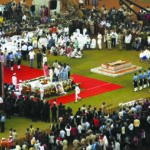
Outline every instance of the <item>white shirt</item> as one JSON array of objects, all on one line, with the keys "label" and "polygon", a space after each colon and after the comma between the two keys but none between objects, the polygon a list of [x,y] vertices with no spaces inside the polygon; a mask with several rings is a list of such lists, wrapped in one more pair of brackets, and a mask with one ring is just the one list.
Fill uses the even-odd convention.
[{"label": "white shirt", "polygon": [[3,100],[1,96],[0,99],[0,103],[3,103]]},{"label": "white shirt", "polygon": [[47,63],[47,57],[45,55],[43,58],[43,63],[44,65],[46,61]]},{"label": "white shirt", "polygon": [[68,136],[70,136],[71,127],[68,129],[66,126],[65,128],[67,137]]},{"label": "white shirt", "polygon": [[134,127],[132,122],[128,127],[130,131],[132,131]]},{"label": "white shirt", "polygon": [[82,132],[82,126],[80,125],[78,125],[78,133],[81,134]]},{"label": "white shirt", "polygon": [[83,4],[83,0],[79,0],[79,3],[82,4]]},{"label": "white shirt", "polygon": [[44,92],[44,88],[43,84],[40,84],[40,92]]},{"label": "white shirt", "polygon": [[12,76],[12,84],[16,86],[17,84],[17,77],[16,76]]},{"label": "white shirt", "polygon": [[56,138],[52,135],[49,135],[49,143],[53,144],[54,142],[54,138]]},{"label": "white shirt", "polygon": [[79,86],[77,86],[75,87],[75,91],[78,95],[80,93],[80,89]]},{"label": "white shirt", "polygon": [[59,72],[60,73],[58,68],[56,68],[55,67],[54,72],[56,75],[57,76],[59,76]]},{"label": "white shirt", "polygon": [[22,47],[22,51],[27,51],[27,45],[25,43]]},{"label": "white shirt", "polygon": [[26,21],[27,18],[26,15],[23,15],[22,20]]},{"label": "white shirt", "polygon": [[60,137],[63,138],[65,137],[65,133],[66,134],[64,130],[61,130],[60,133]]},{"label": "white shirt", "polygon": [[115,150],[120,150],[120,143],[119,142],[115,142]]},{"label": "white shirt", "polygon": [[34,59],[35,53],[34,51],[30,51],[29,54],[29,59]]}]

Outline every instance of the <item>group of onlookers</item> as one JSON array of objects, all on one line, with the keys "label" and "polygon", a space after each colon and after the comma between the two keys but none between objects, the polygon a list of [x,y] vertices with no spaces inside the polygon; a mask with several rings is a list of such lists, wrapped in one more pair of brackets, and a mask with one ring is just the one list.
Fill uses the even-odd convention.
[{"label": "group of onlookers", "polygon": [[[81,150],[85,149],[90,150],[96,150],[96,148],[100,148],[97,150],[112,150],[133,149],[138,148],[142,149],[142,147],[149,145],[149,137],[150,131],[149,133],[150,119],[150,109],[149,111],[150,104],[149,100],[144,100],[138,102],[138,101],[128,105],[124,105],[120,110],[109,114],[107,112],[107,106],[104,102],[98,110],[96,107],[92,108],[90,104],[89,106],[84,105],[80,108],[78,108],[77,112],[73,115],[72,109],[68,105],[67,109],[64,104],[57,104],[57,101],[54,102],[54,105],[56,112],[51,116],[55,115],[56,118],[52,118],[53,122],[51,123],[50,127],[50,131],[44,132],[39,129],[35,130],[32,126],[26,129],[25,140],[20,146],[25,147],[28,149],[42,149],[44,146],[44,149],[53,149],[51,150],[57,149],[62,150],[60,149],[67,150],[68,145],[72,149],[76,150],[80,149]],[[13,147],[17,146],[17,140],[15,139],[12,146]],[[11,131],[17,134],[16,131],[11,129]],[[6,139],[2,137],[2,141],[6,141]],[[14,138],[10,136],[9,138]]]}]

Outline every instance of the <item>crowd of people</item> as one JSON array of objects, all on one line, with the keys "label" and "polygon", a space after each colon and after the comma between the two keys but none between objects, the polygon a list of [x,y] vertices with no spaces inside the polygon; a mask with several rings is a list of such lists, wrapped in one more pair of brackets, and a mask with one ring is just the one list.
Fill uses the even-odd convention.
[{"label": "crowd of people", "polygon": [[[32,125],[28,128],[26,130],[25,134],[25,138],[19,146],[17,140],[17,134],[16,130],[10,129],[8,141],[3,137],[1,141],[1,145],[3,149],[7,146],[12,148],[21,149],[25,150],[26,149],[35,150],[42,149],[63,150],[67,150],[68,146],[73,145],[71,149],[78,150],[78,149],[82,150],[86,149],[87,150],[114,150],[133,149],[140,148],[143,146],[149,146],[149,138],[150,130],[149,132],[150,120],[150,114],[149,105],[150,107],[149,99],[145,100],[137,101],[131,104],[124,105],[119,111],[114,112],[111,114],[107,114],[107,106],[104,102],[98,110],[96,107],[92,108],[90,104],[89,106],[83,105],[80,109],[79,107],[77,111],[74,115],[72,109],[68,105],[67,109],[62,103],[58,104],[56,100],[54,103],[52,108],[51,106],[52,111],[52,122],[50,126],[50,131],[44,132],[39,129],[40,128],[35,129]],[[53,113],[53,107],[55,107],[55,113]],[[11,138],[11,144],[8,142]]]}]

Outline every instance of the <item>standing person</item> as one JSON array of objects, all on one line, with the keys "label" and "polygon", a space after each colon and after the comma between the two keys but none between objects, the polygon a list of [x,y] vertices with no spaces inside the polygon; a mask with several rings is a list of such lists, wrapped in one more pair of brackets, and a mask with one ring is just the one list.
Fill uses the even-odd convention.
[{"label": "standing person", "polygon": [[102,36],[99,31],[97,38],[98,49],[101,50],[102,48]]},{"label": "standing person", "polygon": [[80,9],[82,5],[83,7],[83,0],[79,0],[79,9]]},{"label": "standing person", "polygon": [[33,68],[34,62],[35,53],[32,48],[29,53],[30,66],[30,68]]},{"label": "standing person", "polygon": [[16,73],[14,73],[12,77],[12,83],[15,87],[16,90],[17,84],[17,80]]},{"label": "standing person", "polygon": [[7,61],[6,57],[7,59],[7,55],[8,53],[7,48],[5,48],[4,53],[4,66],[7,67],[7,62],[6,59]]},{"label": "standing person", "polygon": [[135,93],[138,89],[138,77],[136,73],[135,72],[133,79],[134,89]]},{"label": "standing person", "polygon": [[17,62],[18,68],[19,71],[21,69],[20,64],[21,66],[21,59],[22,55],[20,50],[19,49],[16,53]]},{"label": "standing person", "polygon": [[38,69],[41,68],[42,64],[42,54],[40,49],[37,53],[37,67]]},{"label": "standing person", "polygon": [[80,91],[79,85],[77,84],[76,83],[75,90],[75,103],[76,103],[78,99],[81,99],[81,97],[79,97]]},{"label": "standing person", "polygon": [[110,51],[111,49],[111,37],[110,30],[107,35],[107,47]]},{"label": "standing person", "polygon": [[145,88],[147,87],[147,75],[146,70],[144,70],[143,79],[143,85],[144,83],[143,88]]},{"label": "standing person", "polygon": [[40,99],[43,100],[44,100],[44,88],[43,84],[40,84]]},{"label": "standing person", "polygon": [[1,119],[1,132],[3,133],[5,129],[5,118],[4,114],[2,114]]},{"label": "standing person", "polygon": [[51,109],[52,113],[52,122],[57,122],[57,108],[56,104],[54,104]]},{"label": "standing person", "polygon": [[71,68],[69,64],[68,65],[67,63],[66,68],[68,71],[68,79],[70,79],[70,72]]},{"label": "standing person", "polygon": [[44,65],[46,61],[47,63],[47,58],[46,54],[43,54],[43,65]]},{"label": "standing person", "polygon": [[21,50],[22,54],[23,60],[27,60],[27,48],[28,50],[27,44],[23,43],[21,43],[22,48],[21,46],[22,52]]},{"label": "standing person", "polygon": [[49,68],[48,70],[49,66],[46,61],[43,67],[43,70],[45,78],[47,79],[49,75]]},{"label": "standing person", "polygon": [[98,0],[93,0],[92,3],[93,1],[93,5],[95,8],[96,9],[98,5]]},{"label": "standing person", "polygon": [[53,82],[54,71],[54,67],[50,68],[52,67],[49,67],[49,76],[50,82]]},{"label": "standing person", "polygon": [[143,88],[143,77],[141,69],[139,72],[139,90],[142,90]]},{"label": "standing person", "polygon": [[85,5],[90,5],[89,2],[89,0],[85,0]]},{"label": "standing person", "polygon": [[45,54],[46,54],[46,48],[43,44],[42,46],[42,53]]},{"label": "standing person", "polygon": [[123,35],[121,31],[118,35],[118,40],[119,50],[122,50],[123,46]]},{"label": "standing person", "polygon": [[14,71],[14,65],[15,57],[12,51],[9,56],[10,58],[11,71]]}]

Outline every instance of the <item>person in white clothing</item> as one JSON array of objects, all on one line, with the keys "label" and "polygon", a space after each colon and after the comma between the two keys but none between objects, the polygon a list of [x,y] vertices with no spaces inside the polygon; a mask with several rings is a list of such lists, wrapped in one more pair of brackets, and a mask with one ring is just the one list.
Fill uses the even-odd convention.
[{"label": "person in white clothing", "polygon": [[81,134],[82,132],[82,127],[80,123],[77,128],[78,130],[78,134]]},{"label": "person in white clothing", "polygon": [[75,101],[76,103],[78,99],[81,99],[81,97],[79,97],[80,91],[79,85],[77,84],[76,83],[75,90]]},{"label": "person in white clothing", "polygon": [[43,67],[45,63],[46,61],[47,63],[47,58],[46,54],[43,54]]},{"label": "person in white clothing", "polygon": [[14,73],[12,77],[12,83],[15,87],[16,90],[17,84],[17,80],[16,73]]},{"label": "person in white clothing", "polygon": [[80,9],[82,5],[83,7],[83,0],[79,0],[79,9]]},{"label": "person in white clothing", "polygon": [[52,82],[53,82],[54,71],[53,67],[49,67],[49,81]]},{"label": "person in white clothing", "polygon": [[120,150],[120,144],[118,140],[116,141],[115,142],[115,149],[113,150]]},{"label": "person in white clothing", "polygon": [[60,136],[63,140],[65,137],[66,133],[62,128],[60,131]]},{"label": "person in white clothing", "polygon": [[101,33],[98,33],[97,40],[98,48],[99,50],[102,49],[102,37]]},{"label": "person in white clothing", "polygon": [[31,68],[33,68],[34,61],[35,53],[32,48],[31,51],[29,53],[30,65]]},{"label": "person in white clothing", "polygon": [[44,98],[44,88],[43,84],[40,84],[40,99],[43,100]]}]

